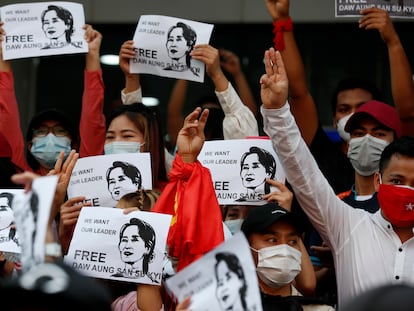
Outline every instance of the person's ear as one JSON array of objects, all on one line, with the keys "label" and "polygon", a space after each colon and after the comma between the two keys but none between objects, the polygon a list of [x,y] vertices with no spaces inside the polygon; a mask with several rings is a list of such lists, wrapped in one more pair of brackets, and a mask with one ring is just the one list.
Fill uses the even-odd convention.
[{"label": "person's ear", "polygon": [[30,152],[33,144],[31,140],[30,142],[27,142],[27,147],[29,152]]},{"label": "person's ear", "polygon": [[374,177],[374,183],[375,191],[378,192],[379,186],[381,183],[381,174],[379,172],[375,172]]}]

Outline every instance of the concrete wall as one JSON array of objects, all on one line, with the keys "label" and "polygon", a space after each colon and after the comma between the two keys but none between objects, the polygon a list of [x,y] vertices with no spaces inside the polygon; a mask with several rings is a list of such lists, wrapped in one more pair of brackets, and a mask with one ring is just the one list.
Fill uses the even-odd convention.
[{"label": "concrete wall", "polygon": [[[91,23],[136,23],[140,15],[147,14],[154,14],[165,15],[207,22],[226,23],[254,23],[269,22],[269,17],[265,8],[265,4],[264,0],[79,0],[75,1],[84,5],[86,20]],[[335,1],[331,0],[291,0],[291,14],[296,22],[335,22],[334,15]],[[16,0],[12,1],[0,0],[0,6],[16,3],[39,2],[31,0]]]}]

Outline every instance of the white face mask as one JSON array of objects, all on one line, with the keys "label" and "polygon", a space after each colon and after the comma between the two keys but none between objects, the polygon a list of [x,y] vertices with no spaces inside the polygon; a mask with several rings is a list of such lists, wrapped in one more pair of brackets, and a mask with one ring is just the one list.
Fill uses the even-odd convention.
[{"label": "white face mask", "polygon": [[382,139],[376,138],[368,134],[364,135],[366,136],[356,138],[352,138],[349,143],[348,152],[348,156],[356,172],[363,176],[369,176],[374,174],[379,168],[379,162],[383,149],[390,143]]},{"label": "white face mask", "polygon": [[350,133],[346,132],[345,129],[344,129],[347,122],[352,115],[352,113],[346,116],[345,116],[338,120],[337,125],[337,131],[339,135],[345,142],[349,142],[350,140]]},{"label": "white face mask", "polygon": [[243,223],[244,219],[235,219],[233,220],[228,220],[224,221],[225,224],[229,230],[233,235],[238,232],[240,231],[242,223]]},{"label": "white face mask", "polygon": [[279,288],[291,283],[301,270],[301,252],[298,250],[286,244],[276,245],[277,246],[266,247],[259,250],[251,249],[258,253],[258,262],[256,270],[260,279],[267,285],[274,288]]},{"label": "white face mask", "polygon": [[106,155],[110,154],[129,153],[140,153],[140,149],[143,144],[141,144],[137,142],[116,141],[114,142],[108,143],[104,145],[104,154]]}]

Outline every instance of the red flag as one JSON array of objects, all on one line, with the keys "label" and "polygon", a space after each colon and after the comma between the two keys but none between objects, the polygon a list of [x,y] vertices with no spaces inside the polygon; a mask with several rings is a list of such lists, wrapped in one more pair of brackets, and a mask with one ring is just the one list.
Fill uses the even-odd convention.
[{"label": "red flag", "polygon": [[178,258],[178,264],[177,271],[179,271],[224,241],[224,237],[221,211],[215,193],[210,172],[207,168],[203,167],[199,161],[192,163],[184,163],[177,153],[172,168],[169,175],[170,181],[162,192],[155,205],[151,211],[173,215],[167,240],[167,244],[170,256]]}]

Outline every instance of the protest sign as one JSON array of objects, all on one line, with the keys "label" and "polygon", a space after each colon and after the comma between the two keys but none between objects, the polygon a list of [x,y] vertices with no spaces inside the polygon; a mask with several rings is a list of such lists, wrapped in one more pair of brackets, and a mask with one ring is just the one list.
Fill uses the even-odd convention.
[{"label": "protest sign", "polygon": [[86,196],[86,202],[90,202],[92,206],[105,206],[114,207],[122,196],[127,193],[133,192],[139,189],[152,190],[152,176],[150,155],[147,151],[146,153],[135,153],[115,154],[87,157],[78,159],[72,173],[67,192],[69,198],[77,196]]},{"label": "protest sign", "polygon": [[361,17],[360,11],[367,8],[376,7],[384,10],[388,12],[391,17],[402,18],[414,18],[414,0],[336,0],[335,5],[335,17]]},{"label": "protest sign", "polygon": [[156,15],[141,15],[133,38],[137,53],[135,58],[130,61],[130,71],[133,73],[146,73],[166,77],[189,80],[200,82],[204,82],[205,68],[204,63],[192,59],[189,54],[196,44],[209,44],[210,36],[214,25],[179,18]]},{"label": "protest sign", "polygon": [[283,169],[269,139],[239,139],[237,140],[222,140],[206,141],[198,157],[202,165],[210,169],[214,186],[219,204],[234,205],[262,205],[267,202],[263,199],[263,195],[278,190],[265,182],[266,178],[274,179],[284,183],[285,181],[285,174]]},{"label": "protest sign", "polygon": [[84,31],[82,27],[85,25],[85,21],[84,12],[82,4],[71,2],[36,2],[32,3],[23,3],[4,6],[0,8],[0,18],[5,23],[3,27],[6,33],[2,45],[3,56],[4,60],[24,58],[40,56],[81,53],[88,53],[88,45],[84,38]]},{"label": "protest sign", "polygon": [[122,209],[118,208],[98,207],[83,207],[79,216],[68,252],[64,259],[67,264],[82,273],[92,277],[139,283],[143,283],[157,285],[161,284],[163,265],[165,261],[167,235],[172,215],[138,211],[124,214]]},{"label": "protest sign", "polygon": [[12,209],[12,203],[15,195],[23,192],[23,189],[0,189],[0,252],[20,253],[21,251],[19,238],[18,233],[16,229],[14,217],[14,213]]},{"label": "protest sign", "polygon": [[191,296],[191,304],[189,309],[194,310],[212,311],[221,310],[254,310],[258,311],[262,310],[259,288],[255,266],[248,243],[243,233],[239,232],[211,251],[176,274],[166,280],[166,286],[168,291],[180,302],[187,297]]},{"label": "protest sign", "polygon": [[33,180],[32,187],[30,191],[26,193],[22,192],[15,194],[12,203],[12,207],[20,244],[21,248],[21,262],[23,271],[27,271],[32,267],[40,263],[44,262],[45,252],[45,241],[50,215],[51,208],[55,193],[58,177],[55,175],[39,177]]}]

